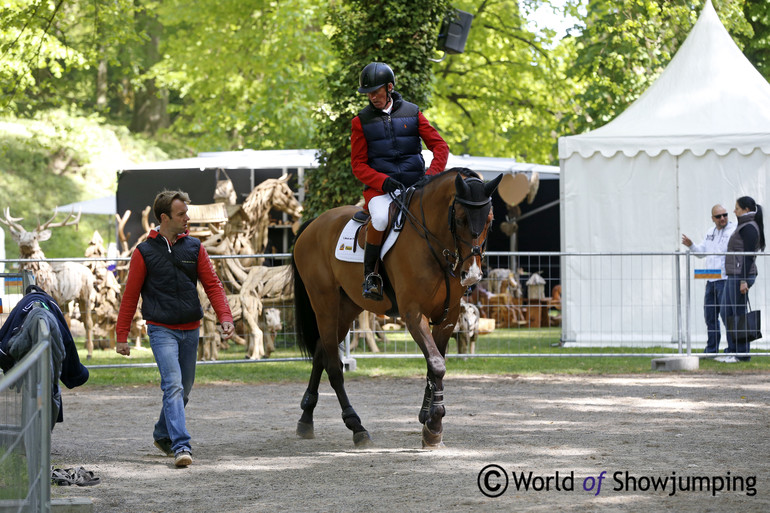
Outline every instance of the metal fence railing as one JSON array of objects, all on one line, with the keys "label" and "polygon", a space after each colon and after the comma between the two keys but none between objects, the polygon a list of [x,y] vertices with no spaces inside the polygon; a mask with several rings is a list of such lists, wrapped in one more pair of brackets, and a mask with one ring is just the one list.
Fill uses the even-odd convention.
[{"label": "metal fence railing", "polygon": [[[0,512],[34,512],[50,510],[50,451],[51,395],[50,344],[45,335],[48,329],[43,323],[40,331],[44,336],[27,355],[13,366],[6,375],[0,371]],[[31,272],[23,271],[18,273],[0,273],[0,326],[4,323],[29,284],[35,283]]]},{"label": "metal fence railing", "polygon": [[38,341],[33,349],[10,369],[7,374],[0,374],[0,512],[50,512],[50,439],[51,417],[51,359],[47,325],[41,320],[40,332],[44,338]]},{"label": "metal fence railing", "polygon": [[[688,252],[651,253],[487,252],[484,257],[485,271],[483,280],[469,291],[465,301],[474,305],[481,319],[475,344],[475,355],[514,356],[604,356],[703,354],[707,336],[703,312],[703,299],[706,281],[696,277],[703,261]],[[421,356],[420,351],[398,318],[362,317],[352,325],[344,350],[355,357]],[[236,297],[239,291],[238,273],[225,268],[235,263],[248,270],[255,258],[264,258],[266,264],[275,267],[288,266],[290,254],[211,256],[227,292]],[[263,298],[263,310],[274,309],[280,314],[280,326],[273,343],[278,350],[296,348],[296,333],[292,301],[284,294],[282,299]],[[770,289],[770,266],[765,253],[757,253],[759,275],[749,293],[753,308],[765,311]],[[752,343],[752,356],[770,356],[770,337],[764,337]],[[726,349],[726,330],[721,322],[721,351]],[[448,354],[458,354],[458,344],[451,340]],[[239,358],[232,350],[217,359]],[[216,333],[202,329],[202,337],[217,337]],[[117,268],[126,267],[128,259],[117,259]],[[237,328],[245,339],[249,336],[247,327]],[[288,280],[288,271],[281,280]],[[82,262],[89,259],[71,259]]]}]

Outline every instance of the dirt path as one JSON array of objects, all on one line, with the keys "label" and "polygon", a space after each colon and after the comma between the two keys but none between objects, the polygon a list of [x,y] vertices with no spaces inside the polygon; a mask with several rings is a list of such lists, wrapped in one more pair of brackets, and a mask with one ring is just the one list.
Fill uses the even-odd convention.
[{"label": "dirt path", "polygon": [[[446,382],[445,450],[420,450],[420,426],[416,420],[424,383],[416,379],[365,379],[348,381],[350,398],[376,443],[373,449],[353,450],[352,436],[342,423],[336,399],[328,385],[324,385],[316,413],[316,440],[299,440],[294,432],[304,385],[196,385],[188,407],[188,426],[193,437],[194,465],[181,470],[152,446],[151,430],[160,406],[160,390],[153,387],[100,388],[88,387],[64,392],[65,423],[57,425],[52,436],[52,462],[60,467],[83,466],[101,476],[102,483],[93,487],[52,487],[52,497],[91,497],[97,512],[105,512],[410,511],[463,512],[467,511],[588,512],[603,511],[770,512],[770,375],[659,374],[641,376],[476,378],[449,377]],[[509,487],[497,498],[485,497],[478,487],[479,472],[489,464],[497,464],[509,474]],[[516,490],[513,476],[532,475],[538,488],[559,471],[559,491],[552,477],[547,490]],[[672,476],[708,490],[670,493]],[[650,479],[670,479],[664,491],[652,491]],[[502,491],[503,478],[491,473],[486,482]],[[722,484],[724,491],[712,492],[710,486]],[[638,490],[619,489],[635,483]],[[605,473],[597,496],[598,477]]]}]

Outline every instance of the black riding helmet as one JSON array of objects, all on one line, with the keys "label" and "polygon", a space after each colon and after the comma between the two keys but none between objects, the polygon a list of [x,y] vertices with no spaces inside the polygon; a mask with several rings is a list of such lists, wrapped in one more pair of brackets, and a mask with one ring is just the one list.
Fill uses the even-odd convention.
[{"label": "black riding helmet", "polygon": [[370,93],[389,83],[395,84],[395,76],[393,71],[387,64],[380,62],[372,62],[364,67],[360,75],[358,93]]}]

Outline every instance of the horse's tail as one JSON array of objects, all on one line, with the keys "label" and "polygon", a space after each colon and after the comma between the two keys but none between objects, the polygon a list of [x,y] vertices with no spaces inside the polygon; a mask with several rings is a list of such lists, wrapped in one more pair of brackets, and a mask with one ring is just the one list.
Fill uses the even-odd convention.
[{"label": "horse's tail", "polygon": [[[315,313],[313,309],[304,283],[298,271],[294,257],[294,252],[292,252],[291,262],[293,273],[294,305],[295,313],[295,320],[298,337],[298,346],[301,352],[307,357],[312,358],[315,353],[316,345],[320,335]],[[312,220],[312,219],[303,224],[298,231],[297,238]]]}]

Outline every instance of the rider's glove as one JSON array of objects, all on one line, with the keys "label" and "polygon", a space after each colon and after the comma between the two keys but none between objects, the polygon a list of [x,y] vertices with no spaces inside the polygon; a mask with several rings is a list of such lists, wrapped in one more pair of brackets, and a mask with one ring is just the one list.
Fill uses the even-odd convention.
[{"label": "rider's glove", "polygon": [[384,190],[382,191],[391,193],[397,190],[401,190],[405,188],[403,184],[402,184],[393,178],[389,177],[384,180],[382,188]]}]

